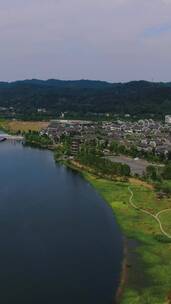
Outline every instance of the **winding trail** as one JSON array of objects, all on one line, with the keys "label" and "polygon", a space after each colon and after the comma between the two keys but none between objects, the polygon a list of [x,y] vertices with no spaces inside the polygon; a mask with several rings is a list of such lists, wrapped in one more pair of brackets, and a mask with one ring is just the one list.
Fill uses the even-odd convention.
[{"label": "winding trail", "polygon": [[171,209],[166,209],[159,212],[155,215],[148,211],[141,208],[137,207],[133,201],[134,195],[134,194],[130,187],[128,187],[128,189],[131,195],[129,199],[129,202],[131,206],[135,209],[152,217],[156,220],[159,225],[161,231],[163,235],[169,238],[170,239],[171,239],[171,235],[166,232],[163,227],[159,217],[161,214],[169,211],[171,212]]}]

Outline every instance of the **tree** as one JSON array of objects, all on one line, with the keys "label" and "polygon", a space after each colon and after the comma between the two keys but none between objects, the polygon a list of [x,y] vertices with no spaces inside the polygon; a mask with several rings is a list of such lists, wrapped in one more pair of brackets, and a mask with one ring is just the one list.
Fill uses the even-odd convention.
[{"label": "tree", "polygon": [[110,151],[116,153],[118,153],[118,149],[119,145],[118,142],[114,141],[113,140],[110,146]]},{"label": "tree", "polygon": [[162,174],[164,179],[171,179],[171,163],[170,163],[164,167],[163,174]]},{"label": "tree", "polygon": [[157,180],[157,171],[155,166],[149,165],[146,169],[146,176],[151,179],[153,180]]}]

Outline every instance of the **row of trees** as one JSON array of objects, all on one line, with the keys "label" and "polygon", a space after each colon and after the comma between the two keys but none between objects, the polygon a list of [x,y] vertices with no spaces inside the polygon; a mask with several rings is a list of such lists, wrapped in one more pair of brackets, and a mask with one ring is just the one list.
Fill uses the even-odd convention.
[{"label": "row of trees", "polygon": [[146,177],[150,179],[155,181],[156,180],[163,180],[161,179],[167,180],[171,180],[171,162],[169,162],[169,163],[165,165],[165,166],[161,168],[151,165],[147,167],[146,172]]},{"label": "row of trees", "polygon": [[104,158],[102,158],[99,152],[99,151],[94,148],[84,146],[81,150],[78,155],[78,160],[84,165],[92,168],[98,173],[106,175],[110,175],[125,176],[130,176],[130,168],[128,165],[119,163],[114,163]]},{"label": "row of trees", "polygon": [[151,180],[155,183],[157,191],[161,191],[167,194],[171,194],[171,182],[170,184],[171,176],[171,162],[170,162],[164,166],[165,167],[160,168],[153,166],[151,166],[151,165],[147,167],[146,172],[145,178],[149,179],[147,180]]},{"label": "row of trees", "polygon": [[[110,151],[113,153],[126,155],[130,156],[134,158],[136,157],[143,158],[149,161],[160,162],[166,161],[166,157],[165,157],[164,153],[159,154],[161,155],[156,155],[155,150],[154,148],[151,152],[143,151],[144,150],[139,151],[136,146],[132,146],[129,148],[124,145],[122,145],[119,143],[115,141],[113,141],[110,146]],[[168,157],[168,159],[171,159],[171,154],[169,154]]]},{"label": "row of trees", "polygon": [[25,142],[26,144],[30,144],[42,147],[47,147],[53,144],[52,140],[46,135],[44,135],[40,136],[38,132],[34,131],[29,131],[29,132],[25,134]]}]

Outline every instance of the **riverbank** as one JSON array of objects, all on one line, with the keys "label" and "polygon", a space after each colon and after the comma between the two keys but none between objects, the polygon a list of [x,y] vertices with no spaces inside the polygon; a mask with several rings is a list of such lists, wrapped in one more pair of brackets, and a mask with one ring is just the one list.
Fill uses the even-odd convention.
[{"label": "riverbank", "polygon": [[36,141],[29,141],[25,140],[24,144],[25,146],[29,146],[35,148],[37,148],[45,150],[49,150],[54,151],[55,149],[54,145],[49,145],[40,143]]},{"label": "riverbank", "polygon": [[[162,304],[167,303],[170,295],[171,287],[171,279],[169,273],[171,270],[170,256],[171,246],[170,240],[162,236],[158,225],[153,219],[144,214],[144,215],[131,208],[129,204],[129,197],[128,186],[131,186],[134,192],[135,198],[138,205],[151,210],[154,211],[162,210],[164,206],[166,207],[171,206],[171,201],[162,200],[159,202],[156,197],[155,192],[143,186],[138,186],[131,183],[115,182],[97,178],[88,174],[86,177],[93,186],[99,192],[112,208],[119,224],[127,238],[137,240],[140,246],[132,248],[132,252],[129,252],[129,255],[134,255],[136,258],[127,270],[128,279],[125,286],[121,302],[125,304],[130,303],[138,303],[143,304],[147,303]],[[169,231],[169,224],[167,228]]]},{"label": "riverbank", "polygon": [[[96,175],[93,169],[78,164],[78,162],[61,160],[66,166],[78,171],[82,174],[111,207],[119,224],[128,240],[125,251],[125,258],[123,262],[123,268],[119,290],[119,302],[123,304],[154,304],[165,304],[171,303],[171,280],[170,276],[171,270],[170,256],[171,248],[171,242],[167,237],[162,235],[159,225],[153,218],[139,212],[138,208],[146,210],[150,213],[155,214],[165,209],[171,208],[171,199],[167,198],[158,198],[155,191],[151,185],[136,179],[112,176],[112,177]],[[164,230],[171,234],[171,228],[170,223],[171,217],[171,213],[161,215],[161,221],[163,218]],[[130,187],[134,195],[134,199],[138,207],[136,211],[130,204]],[[137,245],[130,246],[131,240],[135,240]],[[35,140],[36,147],[40,147]],[[47,144],[43,148],[50,148]]]},{"label": "riverbank", "polygon": [[[107,177],[96,175],[92,169],[78,164],[77,162],[64,160],[61,159],[60,162],[70,168],[79,171],[83,176],[104,199],[112,209],[115,216],[127,240],[125,244],[125,258],[124,258],[121,278],[117,296],[117,302],[123,304],[167,304],[171,303],[171,279],[170,275],[171,271],[170,255],[171,249],[171,243],[169,239],[163,236],[157,223],[153,218],[141,213],[130,206],[130,196],[129,187],[133,192],[135,201],[137,206],[150,212],[155,214],[164,209],[171,208],[171,199],[167,198],[158,198],[152,185],[146,183],[136,179],[112,176],[112,179]],[[163,213],[164,223],[164,229],[171,233],[170,218],[171,220],[171,213],[166,217]]]},{"label": "riverbank", "polygon": [[120,264],[122,260],[122,235],[113,217],[112,212],[103,201],[80,175],[54,163],[53,155],[50,151],[23,147],[21,143],[11,143],[7,141],[0,146],[1,171],[3,175],[0,186],[1,198],[1,207],[0,218],[1,228],[0,232],[1,248],[0,254],[1,268],[0,274],[1,286],[1,302],[10,304],[17,303],[31,304],[46,303],[69,303],[112,304],[112,295],[116,293],[116,288],[120,272]]},{"label": "riverbank", "polygon": [[[130,186],[134,194],[134,199],[139,208],[142,208],[154,214],[166,208],[171,208],[171,199],[167,198],[159,199],[151,185],[135,179],[129,179],[129,181],[113,181],[99,177],[85,171],[80,167],[76,167],[74,163],[64,163],[71,168],[78,170],[84,177],[97,191],[111,207],[121,228],[127,240],[125,243],[125,257],[123,262],[123,266],[120,285],[117,296],[117,302],[124,304],[167,304],[171,303],[171,276],[170,278],[171,268],[170,256],[171,248],[171,240],[161,234],[160,227],[154,219],[145,214],[141,214],[139,211],[132,208],[129,202],[130,198],[129,188]],[[171,211],[167,216],[166,222],[163,214],[163,224],[166,231],[171,233],[171,227],[168,218],[171,220]]]}]

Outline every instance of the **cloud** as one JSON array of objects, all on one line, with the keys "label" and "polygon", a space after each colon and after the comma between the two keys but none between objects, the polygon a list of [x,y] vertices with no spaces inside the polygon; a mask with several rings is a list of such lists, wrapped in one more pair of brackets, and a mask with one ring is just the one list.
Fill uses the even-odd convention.
[{"label": "cloud", "polygon": [[150,38],[159,36],[164,34],[171,33],[171,24],[163,24],[149,28],[145,29],[142,36],[145,38]]},{"label": "cloud", "polygon": [[31,77],[48,78],[56,77],[59,78],[89,78],[104,79],[114,81],[125,81],[133,79],[150,79],[156,75],[157,79],[169,79],[170,75],[169,67],[170,61],[171,34],[170,9],[171,0],[81,0],[31,0],[27,1],[19,0],[1,0],[0,17],[0,28],[1,50],[0,63],[1,67],[0,74],[0,79],[33,78]]},{"label": "cloud", "polygon": [[165,4],[171,4],[171,0],[163,0],[161,1]]}]

